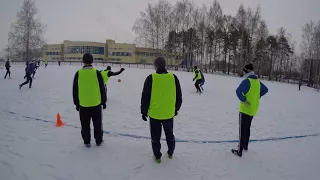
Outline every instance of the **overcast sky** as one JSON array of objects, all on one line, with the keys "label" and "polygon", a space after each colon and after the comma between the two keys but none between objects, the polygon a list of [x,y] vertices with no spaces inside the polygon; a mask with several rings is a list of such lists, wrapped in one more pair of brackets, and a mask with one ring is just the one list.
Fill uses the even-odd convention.
[{"label": "overcast sky", "polygon": [[[48,26],[45,36],[47,43],[60,43],[64,40],[78,40],[104,42],[106,38],[114,39],[118,42],[124,42],[131,43],[135,40],[135,35],[132,29],[135,19],[139,17],[140,12],[146,9],[148,2],[154,3],[158,0],[35,0],[39,12],[39,16],[44,23]],[[251,6],[254,10],[260,3],[262,10],[262,18],[268,23],[269,33],[276,34],[278,28],[282,26],[287,29],[287,32],[291,33],[293,39],[299,45],[301,41],[301,30],[306,21],[312,20],[316,21],[320,20],[320,0],[219,0],[224,14],[228,14],[235,15],[241,3],[246,7]],[[23,0],[0,0],[0,53],[7,44],[8,34],[10,28],[10,24],[15,21],[16,14],[20,9]],[[214,0],[194,0],[200,7],[205,3],[208,7]],[[168,0],[174,5],[178,0]]]}]

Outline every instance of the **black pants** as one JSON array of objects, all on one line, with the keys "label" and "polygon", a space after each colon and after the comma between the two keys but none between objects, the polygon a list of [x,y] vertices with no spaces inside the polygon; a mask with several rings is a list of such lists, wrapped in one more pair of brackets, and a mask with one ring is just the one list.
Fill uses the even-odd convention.
[{"label": "black pants", "polygon": [[197,80],[196,79],[195,86],[197,90],[197,92],[201,92],[200,83],[201,85],[201,79]]},{"label": "black pants", "polygon": [[150,124],[151,140],[153,152],[156,158],[161,158],[162,154],[160,151],[161,149],[161,144],[160,142],[162,130],[162,125],[165,132],[168,149],[167,153],[171,156],[174,152],[175,148],[175,138],[173,134],[173,119],[167,120],[157,120],[150,118]]},{"label": "black pants", "polygon": [[250,132],[251,124],[253,117],[246,114],[240,113],[239,116],[239,143],[238,150],[241,154],[242,152],[244,147],[248,147],[250,136]]},{"label": "black pants", "polygon": [[91,107],[80,107],[79,114],[80,114],[81,128],[81,132],[83,140],[85,144],[90,144],[91,138],[90,125],[91,119],[92,119],[94,130],[94,137],[96,141],[97,145],[101,143],[103,139],[102,120],[102,108],[99,104],[99,106]]},{"label": "black pants", "polygon": [[6,69],[6,73],[4,79],[8,76],[6,75],[9,75],[9,79],[11,74],[10,69]]},{"label": "black pants", "polygon": [[47,66],[47,64],[45,64],[45,69]]},{"label": "black pants", "polygon": [[299,85],[299,92],[301,89],[301,85]]},{"label": "black pants", "polygon": [[33,81],[31,77],[31,74],[26,74],[26,78],[27,80],[19,86],[21,86],[21,87],[29,83],[29,87],[30,89],[32,85],[32,81]]}]

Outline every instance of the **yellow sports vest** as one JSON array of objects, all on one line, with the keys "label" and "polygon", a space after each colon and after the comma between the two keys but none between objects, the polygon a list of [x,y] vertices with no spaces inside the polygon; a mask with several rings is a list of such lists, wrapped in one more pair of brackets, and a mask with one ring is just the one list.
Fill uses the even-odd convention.
[{"label": "yellow sports vest", "polygon": [[[202,79],[201,72],[200,74],[200,70],[196,70],[198,71],[198,77],[194,80],[198,80]],[[195,69],[194,73],[194,77],[196,77],[196,75],[197,75],[195,71],[196,71]]]},{"label": "yellow sports vest", "polygon": [[109,79],[108,74],[109,70],[104,71],[106,70],[104,70],[102,71],[101,72],[102,77],[104,81],[105,86],[107,84]]},{"label": "yellow sports vest", "polygon": [[248,78],[248,79],[250,82],[250,88],[247,94],[243,95],[246,97],[246,101],[251,105],[247,106],[242,102],[240,102],[240,112],[251,116],[255,116],[257,112],[259,107],[260,97],[260,87],[261,89],[260,81],[256,79]]},{"label": "yellow sports vest", "polygon": [[97,71],[95,68],[89,69],[83,69],[83,68],[78,71],[78,90],[79,102],[80,106],[85,107],[92,107],[97,106],[101,104],[101,99],[100,88],[98,79],[97,75]]},{"label": "yellow sports vest", "polygon": [[167,120],[173,118],[175,115],[176,93],[176,87],[174,75],[171,73],[163,74],[159,74],[155,73],[153,74],[152,75],[152,84],[151,97],[149,109],[148,114],[151,118],[159,120]]}]

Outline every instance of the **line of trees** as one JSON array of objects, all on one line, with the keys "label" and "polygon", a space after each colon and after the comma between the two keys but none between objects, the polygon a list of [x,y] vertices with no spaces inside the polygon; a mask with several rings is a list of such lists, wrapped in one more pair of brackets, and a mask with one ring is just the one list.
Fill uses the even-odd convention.
[{"label": "line of trees", "polygon": [[[195,65],[200,66],[206,72],[220,72],[228,74],[240,74],[245,64],[250,63],[254,64],[256,74],[260,77],[265,77],[270,80],[285,81],[292,79],[298,79],[311,76],[304,73],[306,68],[314,67],[314,62],[303,61],[310,53],[305,53],[301,56],[295,53],[296,47],[296,43],[292,41],[292,38],[285,28],[279,27],[277,34],[269,34],[268,27],[266,23],[261,16],[261,7],[259,6],[254,9],[240,5],[236,16],[223,14],[223,10],[217,0],[214,0],[210,7],[203,5],[201,8],[190,0],[182,0],[173,5],[166,0],[160,0],[155,4],[148,4],[147,8],[134,23],[133,30],[137,35],[137,44],[154,49],[159,52],[166,52],[166,56],[171,56],[180,61],[182,65],[189,68]],[[310,38],[314,39],[320,35],[312,31]],[[316,51],[314,49],[312,56],[308,56],[308,59],[313,59]],[[317,43],[319,56],[319,41],[309,40]],[[315,72],[319,77],[319,72],[319,68],[313,68],[318,70]],[[320,29],[318,24],[317,28],[311,26],[311,29]]]}]

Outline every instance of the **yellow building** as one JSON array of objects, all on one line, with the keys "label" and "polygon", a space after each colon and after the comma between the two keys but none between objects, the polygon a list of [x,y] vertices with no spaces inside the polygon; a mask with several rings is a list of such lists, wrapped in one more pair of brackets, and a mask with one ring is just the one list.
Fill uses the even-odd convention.
[{"label": "yellow building", "polygon": [[106,40],[106,43],[93,42],[77,41],[65,41],[61,44],[48,44],[43,47],[42,58],[43,60],[47,59],[49,61],[56,61],[60,60],[65,61],[81,61],[84,53],[91,53],[96,61],[116,63],[129,63],[148,64],[152,64],[155,58],[156,57],[162,55],[167,57],[168,65],[176,65],[178,61],[173,60],[173,57],[168,57],[163,51],[162,53],[154,49],[136,47],[136,44],[117,43],[113,40]]}]

